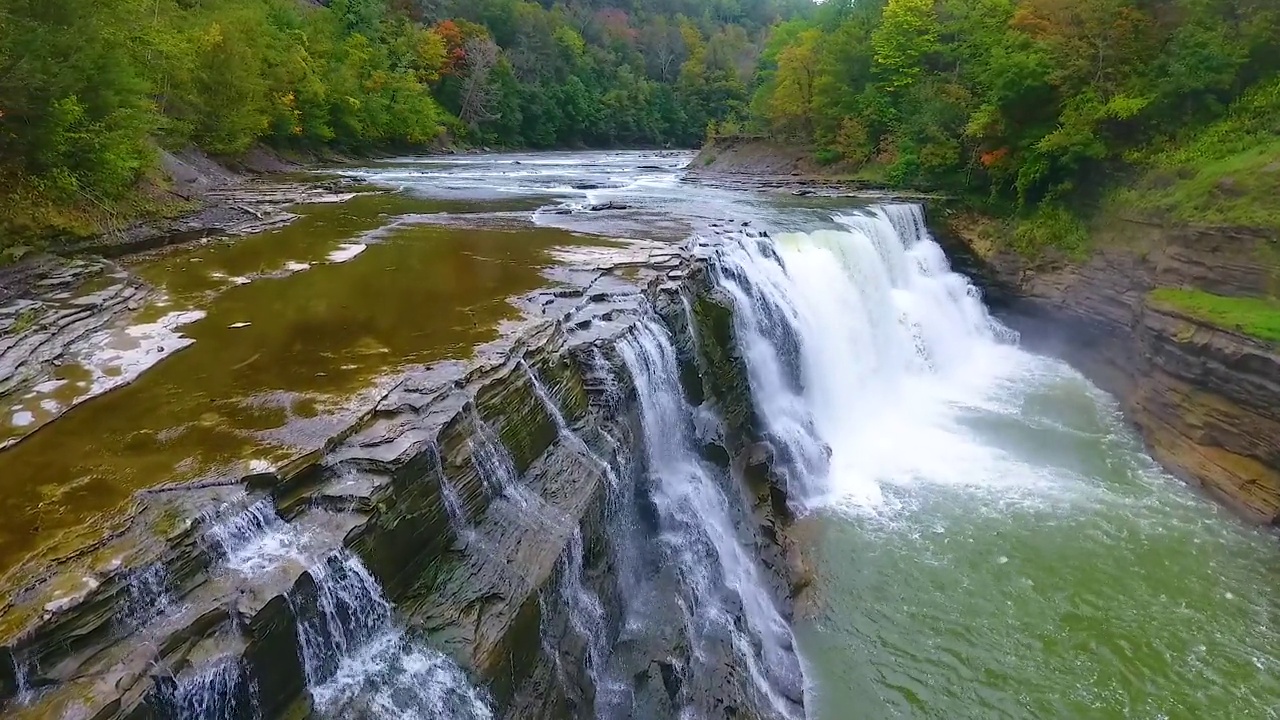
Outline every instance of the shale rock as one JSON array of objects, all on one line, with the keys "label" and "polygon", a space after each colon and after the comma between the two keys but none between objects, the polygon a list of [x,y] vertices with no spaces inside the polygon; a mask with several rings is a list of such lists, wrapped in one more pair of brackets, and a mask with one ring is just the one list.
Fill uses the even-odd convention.
[{"label": "shale rock", "polygon": [[1226,296],[1266,296],[1274,293],[1280,274],[1280,258],[1274,237],[1241,230],[1165,227],[1121,220],[1096,241],[1100,249],[1083,263],[1043,258],[1035,262],[985,245],[960,216],[949,216],[934,212],[935,233],[961,268],[983,284],[988,299],[1032,347],[1062,356],[1119,399],[1127,417],[1137,426],[1155,458],[1174,473],[1197,485],[1251,519],[1273,525],[1280,519],[1280,347],[1215,325],[1150,299],[1151,290],[1163,287],[1198,289]]}]

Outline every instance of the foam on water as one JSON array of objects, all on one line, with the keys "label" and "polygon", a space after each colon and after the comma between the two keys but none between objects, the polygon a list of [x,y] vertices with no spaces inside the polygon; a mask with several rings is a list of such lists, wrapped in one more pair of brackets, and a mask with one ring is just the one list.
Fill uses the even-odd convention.
[{"label": "foam on water", "polygon": [[213,525],[206,533],[207,542],[222,559],[225,566],[243,575],[252,575],[276,566],[286,558],[302,559],[302,552],[307,540],[303,534],[280,518],[271,499],[265,497],[242,511]]},{"label": "foam on water", "polygon": [[[662,526],[662,541],[667,547],[671,560],[679,565],[685,626],[697,659],[707,659],[702,644],[712,637],[727,637],[762,700],[783,718],[795,715],[796,707],[790,699],[800,694],[803,681],[792,652],[791,630],[781,616],[761,578],[756,558],[743,544],[732,518],[728,499],[695,450],[693,436],[694,413],[685,400],[679,384],[676,354],[668,331],[657,320],[645,320],[620,345],[619,350],[636,387],[640,404],[648,475],[648,491]],[[741,610],[741,614],[726,604],[726,593]]]},{"label": "foam on water", "polygon": [[[719,282],[732,293],[758,410],[785,458],[802,470],[793,474],[793,497],[808,506],[829,505],[861,512],[881,512],[897,505],[902,495],[890,490],[920,483],[954,484],[1010,491],[1026,490],[1040,477],[1050,486],[1053,480],[991,444],[975,441],[965,418],[973,408],[1004,401],[1002,390],[1028,373],[1043,372],[1048,361],[1028,355],[1011,343],[1015,336],[988,315],[979,293],[967,279],[951,271],[943,251],[929,235],[919,206],[888,205],[833,218],[843,229],[784,234],[773,240],[746,237],[718,252]],[[829,467],[822,467],[822,446],[830,449]]]}]

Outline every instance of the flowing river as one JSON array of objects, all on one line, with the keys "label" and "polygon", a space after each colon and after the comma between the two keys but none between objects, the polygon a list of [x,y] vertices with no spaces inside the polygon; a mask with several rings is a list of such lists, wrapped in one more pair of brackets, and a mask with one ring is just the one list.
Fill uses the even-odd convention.
[{"label": "flowing river", "polygon": [[[715,558],[686,561],[735,573],[751,635],[730,631],[770,701],[785,717],[791,705],[774,690],[800,684],[794,668],[774,666],[795,635],[802,660],[807,714],[815,718],[1280,718],[1280,551],[1274,537],[1245,525],[1154,465],[1110,398],[1063,362],[1023,351],[927,234],[920,207],[719,187],[682,178],[689,153],[616,152],[402,158],[336,170],[384,191],[335,206],[305,209],[303,219],[283,231],[169,255],[137,268],[162,291],[142,319],[190,315],[166,332],[191,346],[143,371],[134,383],[86,403],[0,456],[0,491],[16,524],[0,533],[6,563],[32,550],[34,531],[98,532],[78,525],[162,475],[202,476],[225,466],[274,462],[330,431],[356,399],[407,366],[463,356],[514,312],[504,299],[556,276],[552,247],[635,239],[683,244],[693,233],[733,227],[740,239],[715,251],[717,282],[732,297],[757,409],[775,446],[798,467],[789,487],[816,577],[791,630],[749,587],[757,572],[735,535],[690,447],[661,444],[685,418],[663,333],[646,328],[622,353],[643,397],[651,465],[662,477],[660,508],[664,520],[708,541],[681,551]],[[400,630],[379,614],[368,633],[401,644]],[[592,646],[593,673],[602,673],[609,648]],[[723,618],[716,600],[702,607],[711,624]],[[596,601],[572,586],[565,592],[590,609]],[[366,605],[387,609],[371,580]],[[604,698],[596,711],[622,718]],[[703,606],[694,586],[686,605]]]}]

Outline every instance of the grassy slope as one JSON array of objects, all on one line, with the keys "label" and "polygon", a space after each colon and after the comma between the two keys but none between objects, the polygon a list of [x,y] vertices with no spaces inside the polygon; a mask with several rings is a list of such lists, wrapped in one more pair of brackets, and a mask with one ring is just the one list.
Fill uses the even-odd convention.
[{"label": "grassy slope", "polygon": [[1112,201],[1120,211],[1129,210],[1147,216],[1190,224],[1258,228],[1280,232],[1280,137],[1274,137],[1238,152],[1207,157],[1173,157],[1151,169],[1134,185],[1114,192]]},{"label": "grassy slope", "polygon": [[1157,305],[1163,305],[1209,323],[1234,330],[1276,344],[1280,344],[1280,300],[1272,298],[1254,298],[1226,297],[1195,290],[1160,288],[1150,293],[1149,299]]}]

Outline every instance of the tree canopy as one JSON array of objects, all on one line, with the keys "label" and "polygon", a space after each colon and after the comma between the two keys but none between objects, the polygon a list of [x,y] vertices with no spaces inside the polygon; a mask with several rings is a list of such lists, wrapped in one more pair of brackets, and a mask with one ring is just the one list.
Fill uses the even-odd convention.
[{"label": "tree canopy", "polygon": [[0,0],[0,206],[0,248],[29,239],[99,232],[105,218],[143,213],[136,188],[155,166],[157,149],[197,146],[217,155],[236,156],[258,143],[299,150],[333,147],[357,152],[375,148],[422,148],[447,137],[477,145],[528,147],[695,145],[711,122],[744,113],[758,53],[770,26],[812,6],[803,0],[325,0]]},{"label": "tree canopy", "polygon": [[[1163,159],[1189,158],[1175,149],[1194,146],[1201,157],[1256,148],[1280,135],[1276,106],[1263,101],[1280,93],[1280,7],[1270,0],[827,0],[815,14],[778,25],[763,52],[749,115],[732,124],[814,146],[818,160],[843,163],[849,170],[899,185],[945,190],[1010,213],[1051,215],[1097,202],[1102,191]],[[1223,141],[1225,122],[1237,132],[1235,143]],[[1216,143],[1193,140],[1212,126]]]}]

